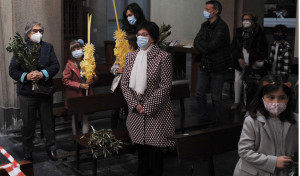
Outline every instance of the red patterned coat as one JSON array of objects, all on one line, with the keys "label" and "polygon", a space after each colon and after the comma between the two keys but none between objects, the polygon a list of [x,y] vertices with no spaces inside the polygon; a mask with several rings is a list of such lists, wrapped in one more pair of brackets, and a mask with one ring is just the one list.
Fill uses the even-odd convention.
[{"label": "red patterned coat", "polygon": [[[170,54],[160,49],[155,45],[147,52],[147,87],[143,95],[138,95],[133,89],[129,88],[129,82],[131,73],[137,53],[141,50],[139,49],[134,52],[130,53],[126,56],[126,61],[124,73],[121,82],[121,88],[124,96],[128,104],[129,112],[126,123],[128,131],[132,141],[135,143],[161,147],[172,146],[176,144],[167,138],[175,133],[174,120],[171,101],[170,98],[170,93],[172,85],[172,58]],[[144,115],[139,114],[135,111],[135,107],[139,104],[143,105]]]},{"label": "red patterned coat", "polygon": [[[83,96],[83,89],[80,88],[80,84],[82,83],[81,79],[80,72],[79,68],[75,66],[74,62],[70,60],[68,60],[68,61],[63,72],[62,82],[66,88],[65,93],[65,108],[68,109],[67,104],[67,99],[70,98],[74,97]],[[92,86],[89,86],[89,92],[88,90],[89,95],[93,95],[94,94]]]}]

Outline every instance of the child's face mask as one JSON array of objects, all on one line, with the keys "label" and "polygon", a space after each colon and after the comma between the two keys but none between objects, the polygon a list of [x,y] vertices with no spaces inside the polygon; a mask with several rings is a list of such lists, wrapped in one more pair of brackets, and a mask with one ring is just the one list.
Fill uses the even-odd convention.
[{"label": "child's face mask", "polygon": [[266,102],[263,98],[264,105],[267,111],[270,111],[268,112],[276,116],[278,116],[280,114],[284,111],[285,111],[286,107],[287,107],[287,103],[270,103]]},{"label": "child's face mask", "polygon": [[78,59],[82,57],[83,53],[82,49],[78,49],[80,50],[76,50],[72,52],[72,56],[76,59]]}]

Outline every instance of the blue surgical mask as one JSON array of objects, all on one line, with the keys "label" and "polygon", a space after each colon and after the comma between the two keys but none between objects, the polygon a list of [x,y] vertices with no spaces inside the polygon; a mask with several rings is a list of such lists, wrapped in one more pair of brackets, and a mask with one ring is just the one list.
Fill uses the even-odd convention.
[{"label": "blue surgical mask", "polygon": [[148,47],[149,45],[149,41],[148,37],[138,36],[137,39],[137,43],[138,47],[141,47],[139,48],[144,49]]},{"label": "blue surgical mask", "polygon": [[129,24],[134,25],[136,23],[136,19],[134,15],[133,15],[129,17],[127,17],[127,19],[129,23]]},{"label": "blue surgical mask", "polygon": [[78,49],[80,50],[76,50],[72,52],[72,56],[77,59],[81,58],[83,54],[83,53],[82,49]]},{"label": "blue surgical mask", "polygon": [[210,13],[204,10],[203,13],[204,18],[206,19],[210,19]]}]

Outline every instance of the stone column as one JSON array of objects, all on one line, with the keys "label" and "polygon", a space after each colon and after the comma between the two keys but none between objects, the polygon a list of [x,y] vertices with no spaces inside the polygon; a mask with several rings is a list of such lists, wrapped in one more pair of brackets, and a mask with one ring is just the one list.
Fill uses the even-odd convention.
[{"label": "stone column", "polygon": [[[0,0],[0,49],[0,89],[0,131],[5,133],[6,131],[17,130],[19,129],[21,122],[19,115],[18,97],[16,93],[16,85],[12,79],[10,78],[8,69],[12,55],[6,51],[6,47],[10,41],[10,38],[17,32],[23,34],[27,22],[32,21],[37,21],[44,25],[45,29],[43,40],[53,44],[59,62],[61,62],[63,54],[62,45],[63,34],[62,27],[62,0],[21,0],[23,1],[15,0]],[[58,74],[59,77],[61,75],[61,71]]]}]

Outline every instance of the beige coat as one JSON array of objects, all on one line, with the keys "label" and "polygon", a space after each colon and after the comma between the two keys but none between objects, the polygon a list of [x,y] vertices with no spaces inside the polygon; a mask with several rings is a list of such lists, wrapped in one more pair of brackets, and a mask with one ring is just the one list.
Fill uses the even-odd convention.
[{"label": "beige coat", "polygon": [[[273,138],[273,134],[267,121],[265,117],[259,114],[256,120],[249,116],[246,117],[243,127],[239,143],[238,144],[238,151],[240,158],[237,164],[234,172],[234,176],[251,176],[255,175],[264,176],[269,176],[275,172],[277,157],[273,155],[275,155],[276,145]],[[285,144],[284,146],[285,156],[290,156],[298,151],[298,123],[292,124],[288,122],[284,122],[284,138]],[[294,118],[298,121],[298,116]]]},{"label": "beige coat", "polygon": [[[147,52],[147,86],[143,95],[138,95],[134,90],[129,87],[129,82],[131,73],[137,54],[140,50],[139,49],[134,52],[130,53],[126,56],[126,61],[124,73],[121,82],[121,88],[124,96],[128,104],[129,112],[126,123],[128,131],[132,141],[135,143],[161,147],[172,146],[174,145],[174,141],[169,140],[168,137],[172,136],[175,132],[174,119],[170,97],[170,93],[172,85],[172,78],[173,74],[172,69],[172,58],[170,54],[160,49],[155,45]],[[138,114],[135,110],[135,108],[138,104],[142,104],[144,111],[144,115]]]}]

